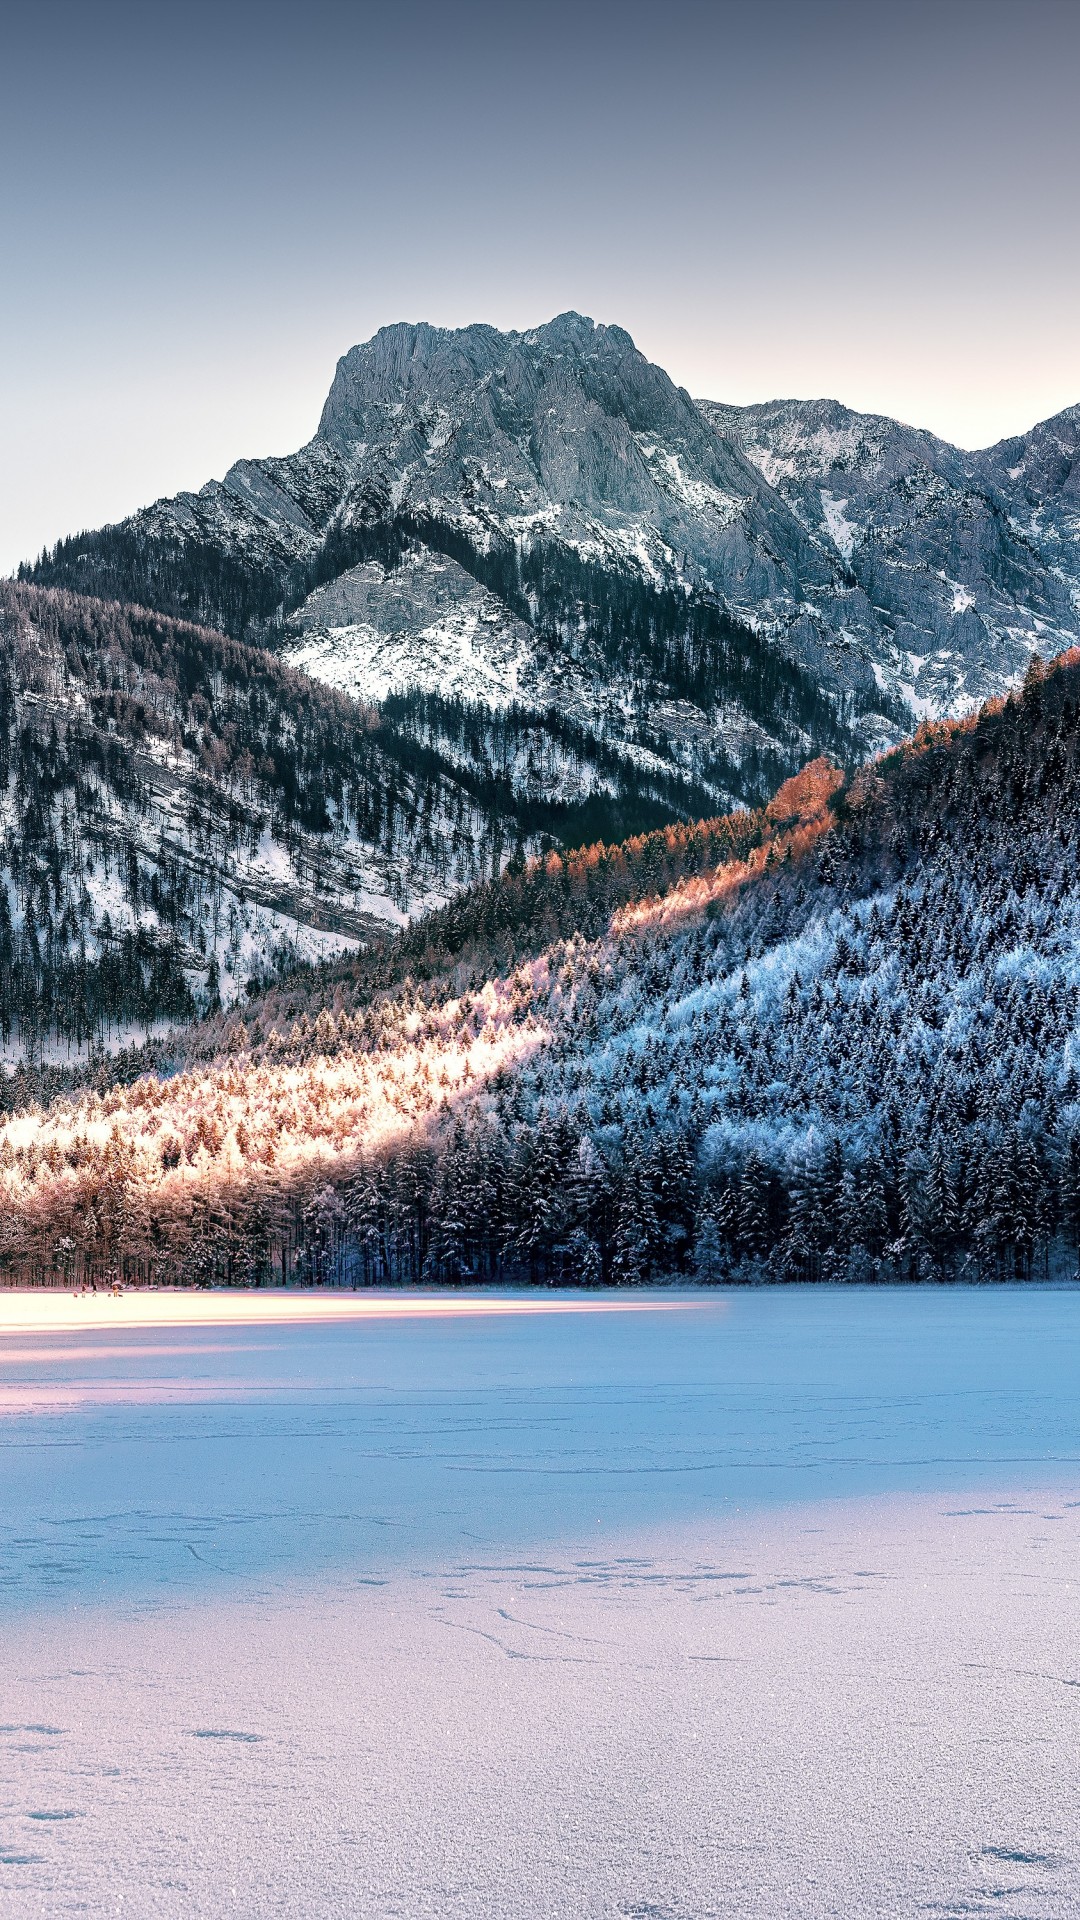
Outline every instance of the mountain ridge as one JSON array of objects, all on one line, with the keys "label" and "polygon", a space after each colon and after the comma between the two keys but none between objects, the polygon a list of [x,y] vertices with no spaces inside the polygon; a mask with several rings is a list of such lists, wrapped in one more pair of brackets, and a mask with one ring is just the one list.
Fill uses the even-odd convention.
[{"label": "mountain ridge", "polygon": [[[253,584],[241,610],[224,580],[202,616],[235,632],[238,617],[270,628],[303,602],[304,572],[331,531],[392,523],[402,512],[465,531],[479,544],[552,541],[578,555],[711,594],[834,687],[859,687],[865,704],[888,687],[918,719],[986,698],[1019,676],[1031,651],[1054,652],[1080,631],[1080,539],[1075,522],[1076,407],[983,453],[965,454],[929,432],[827,401],[762,403],[748,408],[697,401],[639,353],[626,331],[569,312],[540,327],[505,334],[483,323],[454,330],[397,322],[341,356],[313,439],[294,456],[236,461],[223,480],[154,505],[121,525],[136,539],[179,540],[219,551],[222,568],[247,568]],[[95,591],[93,555],[65,542],[63,583]],[[881,744],[896,721],[887,713],[870,745]],[[842,492],[853,475],[861,500]]]},{"label": "mountain ridge", "polygon": [[1059,467],[1080,472],[1080,408],[1071,408],[1000,446],[968,454],[929,433],[877,415],[859,414],[835,401],[779,401],[739,407],[704,401],[698,403],[741,447],[792,508],[812,537],[832,547],[873,602],[892,617],[892,640],[899,664],[896,682],[916,718],[943,717],[1016,682],[1032,653],[1051,654],[1058,643],[1076,636],[1080,606],[1080,521],[1066,488],[1056,503],[1046,460],[1040,511],[1051,508],[1047,525],[1020,500],[1019,469],[1010,472],[1005,460],[1035,443],[1048,449],[1059,423],[1071,429],[1068,448],[1058,443]]}]

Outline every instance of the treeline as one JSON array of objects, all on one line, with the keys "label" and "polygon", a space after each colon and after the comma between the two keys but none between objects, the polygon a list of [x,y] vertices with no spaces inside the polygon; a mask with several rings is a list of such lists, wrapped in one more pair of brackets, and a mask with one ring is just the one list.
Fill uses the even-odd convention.
[{"label": "treeline", "polygon": [[775,831],[765,810],[739,812],[690,824],[675,823],[617,844],[595,843],[579,849],[551,849],[544,857],[511,863],[497,878],[462,891],[446,904],[399,931],[371,941],[363,951],[331,965],[302,969],[253,998],[242,1009],[222,1011],[193,1027],[182,1043],[186,1058],[211,1059],[224,1047],[241,1049],[260,1061],[272,1034],[296,1034],[287,1057],[301,1062],[315,1047],[332,1050],[336,1031],[326,1021],[347,1014],[357,1023],[346,1030],[366,1046],[379,1046],[397,1018],[426,1013],[452,995],[480,991],[490,975],[506,973],[560,940],[602,938],[614,914],[632,901],[665,898],[682,882],[734,862],[771,843]]},{"label": "treeline", "polygon": [[0,1114],[13,1115],[36,1109],[45,1109],[57,1100],[92,1088],[102,1095],[112,1089],[127,1087],[146,1075],[160,1072],[168,1066],[169,1052],[162,1040],[151,1040],[143,1043],[73,1060],[41,1060],[29,1055],[7,1068],[0,1062]]},{"label": "treeline", "polygon": [[20,565],[17,579],[22,583],[61,589],[102,600],[136,604],[203,627],[221,630],[238,640],[255,639],[280,612],[289,577],[290,560],[283,558],[277,563],[234,554],[205,537],[150,532],[138,524],[125,523],[67,537],[43,552],[36,562]]}]

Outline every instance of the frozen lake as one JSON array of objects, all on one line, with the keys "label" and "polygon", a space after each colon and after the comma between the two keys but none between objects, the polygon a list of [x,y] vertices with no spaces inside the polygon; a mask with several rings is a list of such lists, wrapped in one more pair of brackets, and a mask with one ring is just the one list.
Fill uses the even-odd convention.
[{"label": "frozen lake", "polygon": [[0,1915],[36,1920],[75,1913],[194,1920],[710,1920],[710,1916],[1062,1916],[1080,1911],[1080,1292],[1033,1289],[877,1291],[789,1288],[717,1295],[557,1296],[343,1302],[206,1298],[0,1304]]}]

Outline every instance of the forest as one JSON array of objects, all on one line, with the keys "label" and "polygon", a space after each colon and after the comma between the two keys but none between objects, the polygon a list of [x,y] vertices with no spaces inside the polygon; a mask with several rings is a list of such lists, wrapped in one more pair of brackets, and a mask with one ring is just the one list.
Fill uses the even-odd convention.
[{"label": "forest", "polygon": [[767,808],[519,862],[362,953],[281,982],[179,1034],[165,1070],[27,1105],[0,1129],[3,1267],[8,1279],[357,1284],[508,1279],[543,1285],[656,1281],[1020,1279],[1075,1271],[1080,1224],[1080,967],[1080,654],[1031,669],[1023,690],[966,721],[934,727],[853,774],[820,759],[783,785]]},{"label": "forest", "polygon": [[[851,724],[872,706],[850,695],[851,713],[838,716],[833,700],[803,667],[704,593],[689,596],[681,586],[652,583],[629,563],[587,558],[561,542],[538,538],[519,543],[493,531],[484,539],[455,520],[389,508],[388,501],[376,498],[355,502],[349,519],[334,519],[309,557],[241,561],[206,541],[118,526],[68,537],[19,570],[21,581],[144,606],[250,641],[270,639],[311,592],[353,567],[372,560],[393,569],[410,546],[421,545],[455,560],[548,643],[557,645],[582,664],[628,680],[640,678],[708,710],[730,701],[779,732],[785,744],[804,734],[822,751],[844,754],[851,749]],[[875,688],[872,711],[887,711],[888,698]],[[903,729],[909,721],[907,710],[897,706],[891,717]],[[763,768],[777,782],[789,768]]]},{"label": "forest", "polygon": [[[379,938],[378,921],[420,916],[462,890],[553,848],[616,843],[673,822],[705,817],[736,795],[760,805],[816,744],[849,764],[855,720],[774,647],[707,602],[548,545],[480,544],[456,527],[400,515],[332,526],[311,564],[275,580],[277,612],[358,559],[393,566],[411,544],[433,543],[503,595],[544,640],[638,703],[622,735],[560,708],[491,707],[443,693],[394,691],[377,707],[361,705],[293,671],[274,649],[166,614],[24,580],[0,585],[0,914],[0,1041],[31,1068],[74,1065],[93,1081],[101,1051],[142,1044],[342,947]],[[100,535],[103,584],[209,610],[235,628],[273,639],[274,621],[231,612],[222,572],[195,549],[157,556],[165,572],[139,572],[142,535],[122,528]],[[700,704],[694,745],[674,747],[650,712],[669,695]],[[742,715],[759,713],[772,732],[750,726],[736,747],[705,719],[732,702]],[[86,573],[64,544],[33,571],[40,581]]]},{"label": "forest", "polygon": [[[161,615],[50,589],[0,583],[0,872],[0,1035],[40,1067],[55,1042],[88,1058],[123,1035],[189,1019],[297,962],[288,929],[306,914],[314,927],[339,931],[346,943],[377,930],[368,904],[401,917],[558,838],[616,835],[694,810],[704,796],[689,783],[646,781],[629,762],[623,769],[625,796],[602,785],[584,802],[533,799],[490,764],[459,764],[445,735],[477,724],[460,704],[425,732],[405,699],[374,710],[318,686],[266,651]],[[519,746],[536,722],[512,713],[492,724]],[[256,908],[262,909],[262,937],[250,931]]]}]

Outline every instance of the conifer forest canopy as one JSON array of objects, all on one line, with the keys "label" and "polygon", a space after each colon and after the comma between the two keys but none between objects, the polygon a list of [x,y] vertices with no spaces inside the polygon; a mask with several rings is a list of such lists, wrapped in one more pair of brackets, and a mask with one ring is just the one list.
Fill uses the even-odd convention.
[{"label": "conifer forest canopy", "polygon": [[[166,1058],[128,1060],[110,1083],[50,1091],[34,1070],[6,1083],[13,1113],[0,1139],[4,1265],[8,1277],[244,1282],[298,1278],[335,1283],[513,1278],[528,1282],[761,1279],[1026,1278],[1073,1269],[1080,1227],[1080,1091],[1075,1034],[1077,917],[1080,912],[1080,656],[1032,666],[1023,689],[965,721],[925,727],[908,743],[848,775],[821,759],[785,783],[767,807],[522,860],[345,959],[282,980],[173,1034]],[[274,762],[287,808],[289,760]],[[327,725],[313,700],[305,727]]]}]

